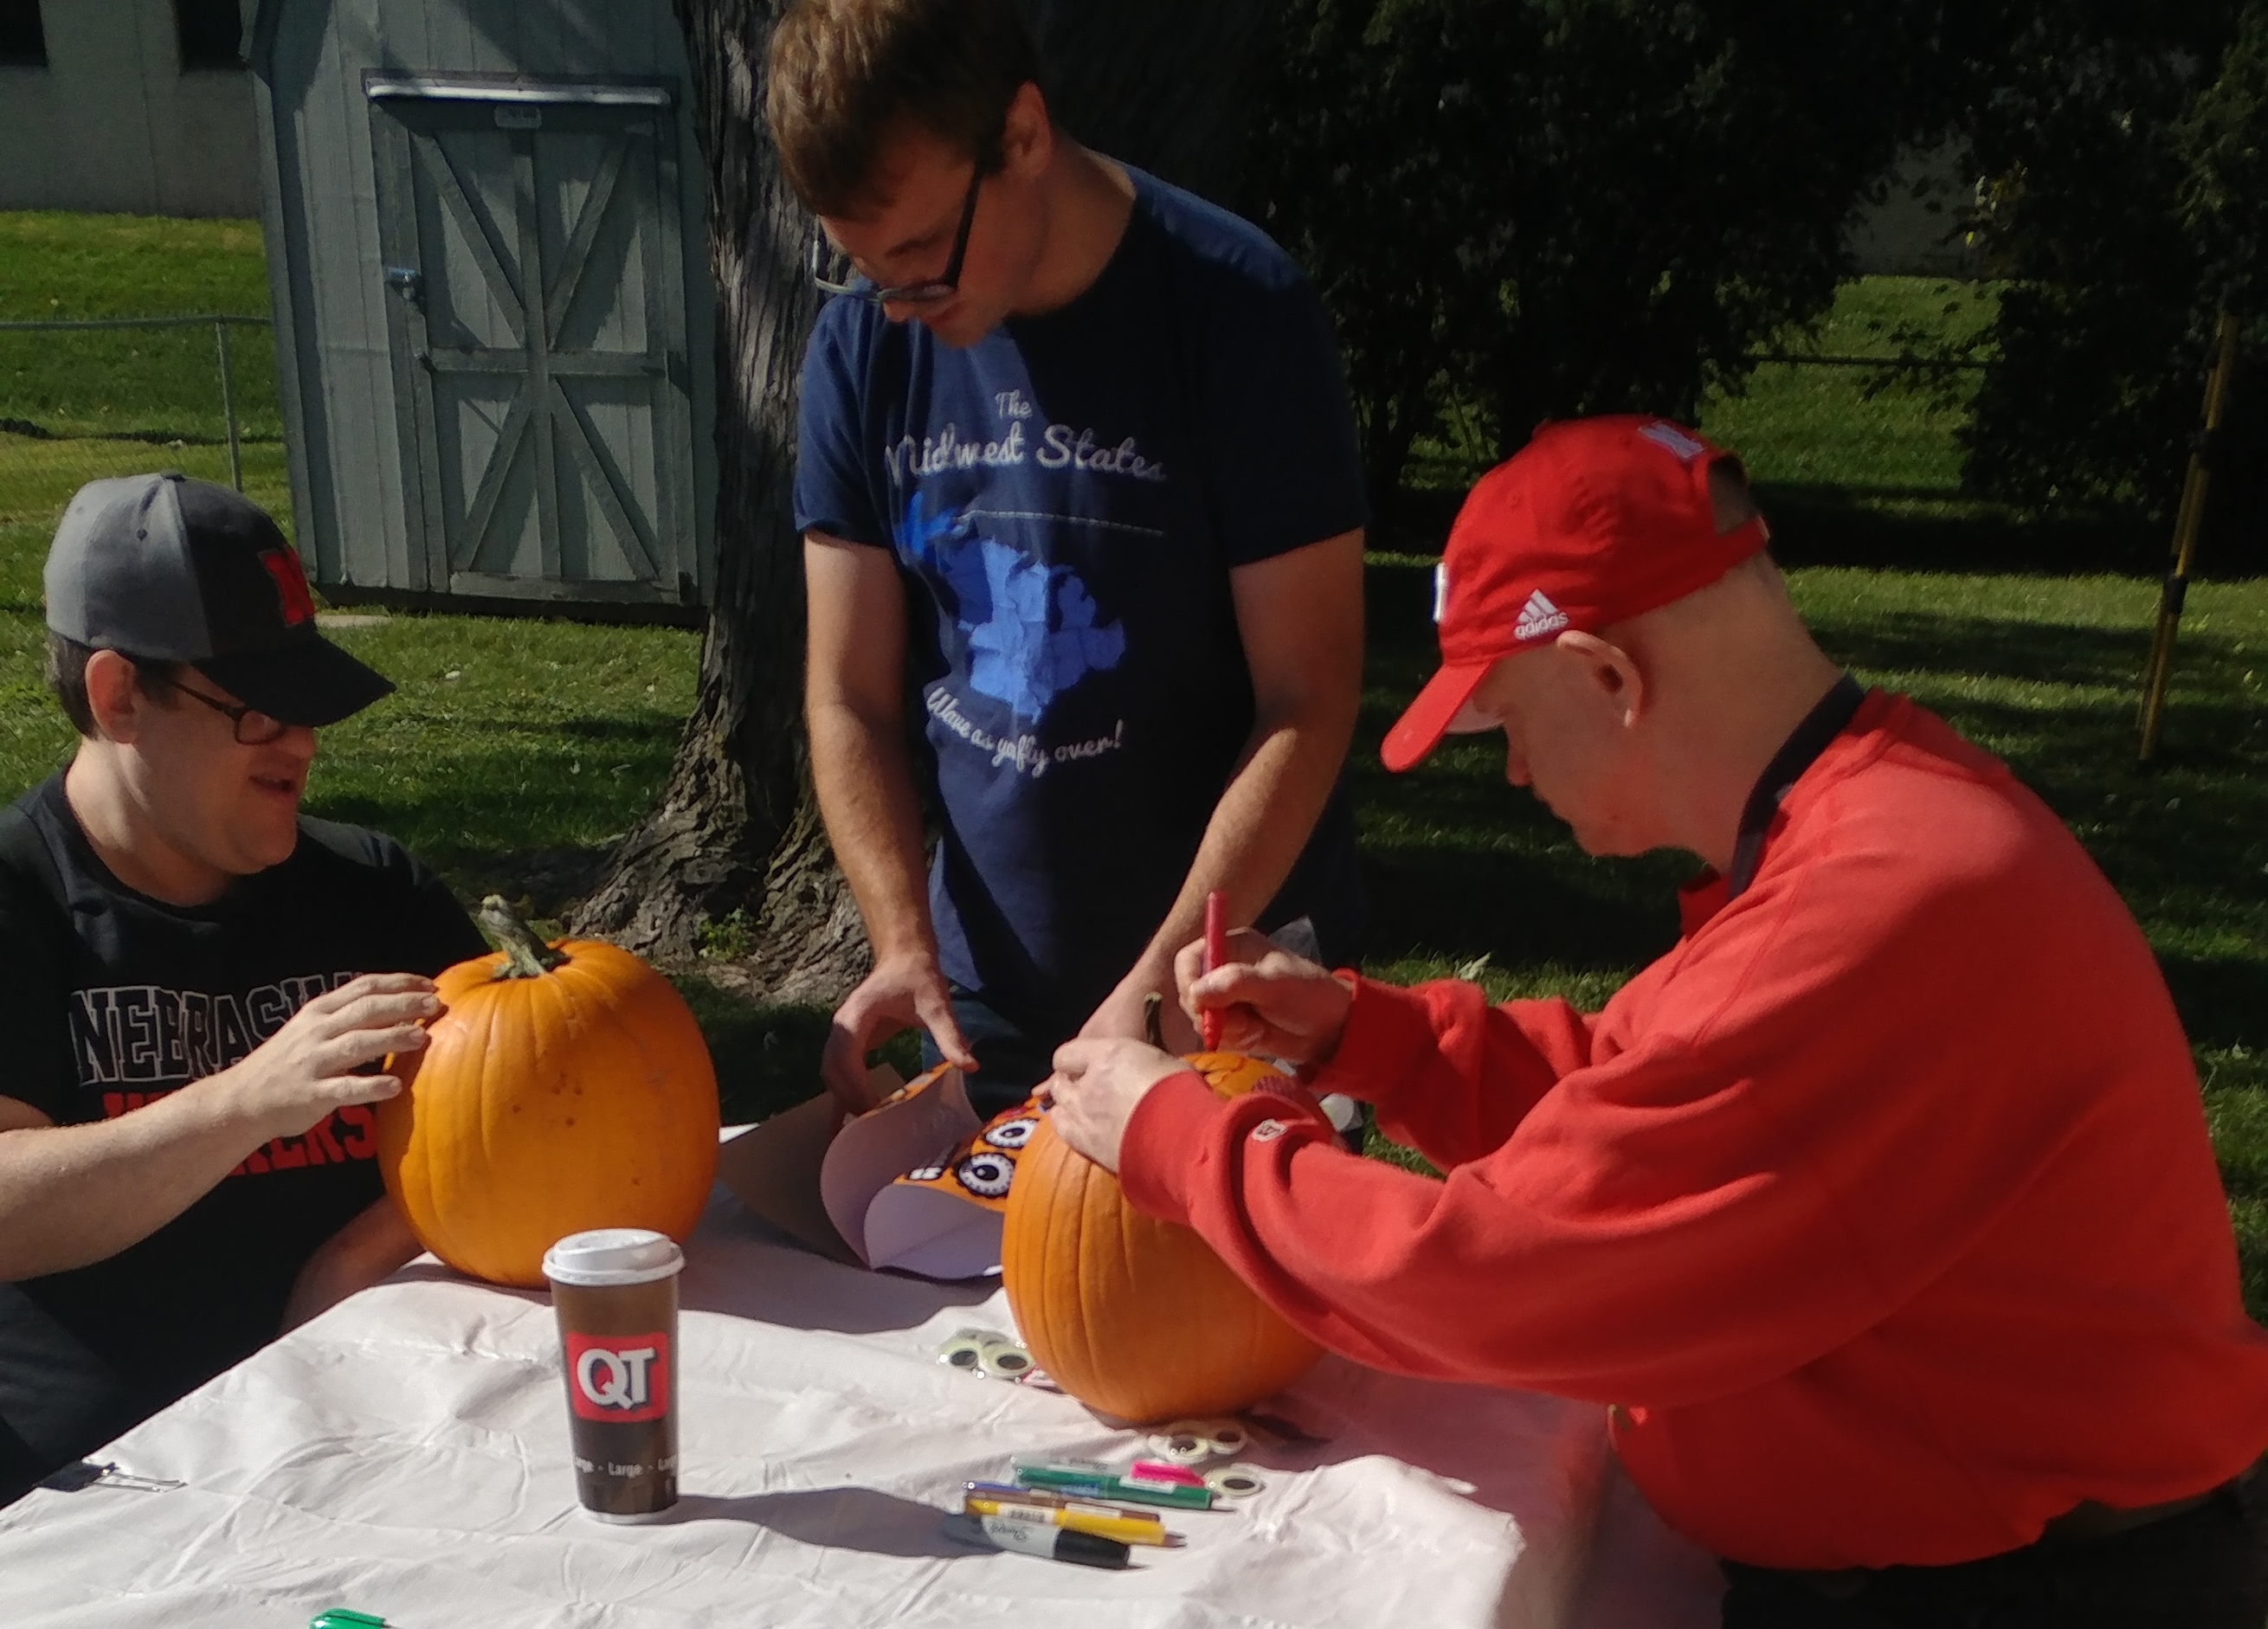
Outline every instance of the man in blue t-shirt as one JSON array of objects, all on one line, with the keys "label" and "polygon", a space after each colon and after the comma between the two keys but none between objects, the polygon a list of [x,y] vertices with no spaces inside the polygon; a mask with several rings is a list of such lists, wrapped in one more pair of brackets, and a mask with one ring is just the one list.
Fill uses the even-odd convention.
[{"label": "man in blue t-shirt", "polygon": [[[799,0],[774,31],[766,110],[787,178],[856,277],[836,279],[804,361],[796,512],[805,539],[809,612],[808,720],[820,806],[873,942],[875,969],[838,1010],[824,1068],[833,1090],[862,1103],[866,1048],[897,1028],[922,1024],[935,1051],[969,1068],[981,1109],[1019,1100],[1067,1037],[1140,1036],[1146,995],[1173,991],[1173,954],[1199,931],[1207,891],[1223,892],[1233,920],[1268,926],[1309,917],[1326,961],[1351,960],[1360,924],[1351,818],[1337,781],[1359,704],[1363,503],[1352,420],[1328,321],[1310,284],[1264,234],[1222,210],[1074,144],[1053,127],[1035,79],[1037,58],[1015,0]],[[927,881],[908,705],[918,708],[942,831]]]}]

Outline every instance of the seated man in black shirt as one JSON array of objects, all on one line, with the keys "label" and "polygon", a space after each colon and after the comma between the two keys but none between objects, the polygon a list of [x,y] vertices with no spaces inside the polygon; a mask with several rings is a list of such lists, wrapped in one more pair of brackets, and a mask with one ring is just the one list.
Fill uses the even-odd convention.
[{"label": "seated man in black shirt", "polygon": [[298,560],[266,514],[232,490],[170,475],[97,481],[77,493],[59,526],[45,571],[50,682],[82,737],[68,768],[0,813],[0,1006],[12,1055],[0,1072],[0,1504],[323,1308],[397,1268],[418,1249],[378,1177],[371,1103],[401,1090],[377,1061],[424,1044],[420,1021],[440,1011],[430,975],[485,947],[447,889],[387,837],[299,816],[315,733],[389,693],[391,683],[320,636]]}]

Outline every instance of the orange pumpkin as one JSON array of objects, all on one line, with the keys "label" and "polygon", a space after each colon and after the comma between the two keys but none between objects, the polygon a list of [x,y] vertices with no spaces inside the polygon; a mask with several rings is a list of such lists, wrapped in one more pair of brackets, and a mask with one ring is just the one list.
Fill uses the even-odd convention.
[{"label": "orange pumpkin", "polygon": [[447,1011],[432,1024],[405,1092],[377,1106],[377,1145],[383,1179],[420,1242],[456,1270],[494,1283],[541,1287],[544,1250],[565,1235],[597,1227],[650,1227],[682,1242],[698,1220],[711,1188],[718,1149],[718,1103],[712,1063],[689,1009],[668,982],[633,955],[604,942],[566,940],[547,949],[494,896],[480,914],[503,951],[449,968],[436,981]]},{"label": "orange pumpkin", "polygon": [[[1191,1228],[1144,1216],[1125,1203],[1117,1177],[1068,1147],[1043,1120],[1022,1151],[1006,1205],[1002,1273],[1016,1325],[1039,1366],[1068,1392],[1107,1417],[1136,1424],[1229,1412],[1263,1398],[1297,1378],[1320,1354],[1319,1347],[1270,1308]],[[1282,1073],[1266,1062],[1233,1054],[1201,1054],[1189,1060],[1221,1097],[1235,1097]]]}]

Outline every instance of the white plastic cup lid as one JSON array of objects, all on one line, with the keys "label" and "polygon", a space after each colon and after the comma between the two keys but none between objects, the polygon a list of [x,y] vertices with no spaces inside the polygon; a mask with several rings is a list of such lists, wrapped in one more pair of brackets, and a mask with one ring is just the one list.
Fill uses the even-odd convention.
[{"label": "white plastic cup lid", "polygon": [[611,1228],[581,1232],[559,1239],[546,1253],[542,1264],[546,1278],[556,1283],[590,1287],[628,1286],[648,1283],[679,1273],[683,1264],[683,1252],[667,1235],[646,1229]]}]

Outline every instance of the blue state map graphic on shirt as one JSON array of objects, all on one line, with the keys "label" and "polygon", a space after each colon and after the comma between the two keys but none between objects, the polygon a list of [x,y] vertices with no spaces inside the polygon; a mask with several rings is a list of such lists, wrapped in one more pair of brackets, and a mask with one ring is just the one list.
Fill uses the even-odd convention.
[{"label": "blue state map graphic on shirt", "polygon": [[1124,653],[1126,640],[1122,623],[1098,623],[1098,608],[1080,578],[1068,567],[1047,565],[992,539],[978,535],[966,510],[946,510],[931,516],[919,492],[914,493],[896,533],[900,547],[911,559],[930,565],[954,593],[957,626],[968,637],[968,683],[974,690],[1007,704],[1019,723],[1041,719],[1052,699],[1093,672],[1114,669]]}]

